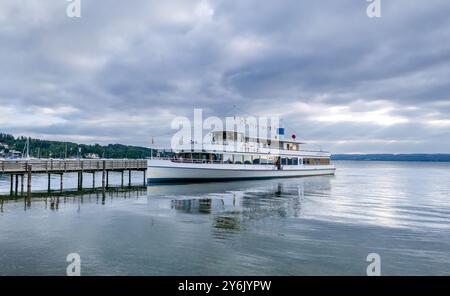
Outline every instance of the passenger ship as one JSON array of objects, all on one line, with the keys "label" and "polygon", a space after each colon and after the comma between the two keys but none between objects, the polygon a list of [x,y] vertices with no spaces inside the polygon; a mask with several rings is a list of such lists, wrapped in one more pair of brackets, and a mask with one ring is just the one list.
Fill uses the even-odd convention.
[{"label": "passenger ship", "polygon": [[302,150],[304,143],[297,141],[294,134],[291,139],[287,140],[282,137],[269,138],[253,137],[246,137],[244,133],[233,131],[215,131],[210,133],[210,142],[201,144],[200,146],[192,144],[191,149],[180,149],[174,151],[174,156],[169,158],[151,158],[148,162],[147,178],[148,183],[173,182],[201,182],[260,179],[325,175],[335,175],[335,167],[331,162],[329,152],[308,150]]}]

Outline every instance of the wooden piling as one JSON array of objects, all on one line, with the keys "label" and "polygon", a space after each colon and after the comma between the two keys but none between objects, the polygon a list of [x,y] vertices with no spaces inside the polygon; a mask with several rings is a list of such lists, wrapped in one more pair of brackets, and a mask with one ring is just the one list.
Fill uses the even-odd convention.
[{"label": "wooden piling", "polygon": [[14,176],[15,175],[11,174],[11,178],[10,189],[10,196],[14,195],[13,194],[13,190]]},{"label": "wooden piling", "polygon": [[146,186],[147,182],[146,184],[146,170],[143,170],[143,186]]},{"label": "wooden piling", "polygon": [[129,170],[129,182],[128,186],[131,187],[132,182],[131,181],[132,176],[132,172],[133,171]]},{"label": "wooden piling", "polygon": [[61,173],[60,176],[60,192],[63,192],[63,173]]},{"label": "wooden piling", "polygon": [[17,197],[18,193],[18,188],[19,176],[17,173],[15,176],[15,194]]},{"label": "wooden piling", "polygon": [[93,175],[92,180],[93,178],[92,188],[95,188],[95,172],[93,172]]},{"label": "wooden piling", "polygon": [[51,175],[52,174],[48,173],[48,192],[52,191],[51,190]]},{"label": "wooden piling", "polygon": [[24,174],[21,174],[21,194],[19,195],[23,196],[24,192]]},{"label": "wooden piling", "polygon": [[81,176],[80,189],[81,191],[83,188],[83,183],[84,163],[82,160],[80,163],[81,169],[81,173],[80,171]]},{"label": "wooden piling", "polygon": [[106,169],[106,161],[103,161],[102,177],[102,190],[105,190],[105,185]]},{"label": "wooden piling", "polygon": [[125,187],[124,186],[124,172],[122,169],[121,174],[121,188]]},{"label": "wooden piling", "polygon": [[106,171],[106,188],[109,188],[109,171]]},{"label": "wooden piling", "polygon": [[31,197],[31,189],[32,173],[32,167],[31,165],[27,165],[27,175],[28,173],[27,180],[27,193],[28,197]]}]

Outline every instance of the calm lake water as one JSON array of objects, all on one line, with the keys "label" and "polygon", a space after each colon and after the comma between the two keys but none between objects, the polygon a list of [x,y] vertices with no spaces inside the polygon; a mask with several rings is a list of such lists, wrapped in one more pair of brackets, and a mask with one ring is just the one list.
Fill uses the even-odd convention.
[{"label": "calm lake water", "polygon": [[[450,275],[450,164],[440,163],[355,162],[336,162],[338,175],[302,178],[184,185],[152,186],[142,190],[106,193],[104,199],[101,193],[74,197],[48,198],[34,198],[28,203],[23,200],[1,202],[0,221],[0,275],[66,275],[66,255],[75,252],[81,254],[81,275],[366,275],[366,258],[369,253],[378,253],[381,257],[381,270],[383,275]],[[4,178],[0,189],[8,191],[8,183]],[[139,181],[143,178],[138,174],[135,179]],[[44,177],[42,188],[47,187]]]}]

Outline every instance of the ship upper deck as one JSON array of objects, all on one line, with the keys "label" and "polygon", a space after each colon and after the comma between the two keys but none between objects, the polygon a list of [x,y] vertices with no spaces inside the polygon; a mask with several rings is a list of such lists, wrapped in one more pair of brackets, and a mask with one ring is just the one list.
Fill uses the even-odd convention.
[{"label": "ship upper deck", "polygon": [[264,155],[268,155],[292,157],[313,157],[328,158],[332,155],[327,151],[319,150],[303,149],[305,142],[298,141],[294,135],[292,139],[285,139],[283,135],[276,134],[274,135],[266,135],[269,137],[263,137],[252,135],[247,135],[243,132],[222,130],[211,132],[204,138],[202,144],[191,139],[190,143],[184,143],[178,146],[173,152],[178,153],[214,153],[212,154],[224,153]]},{"label": "ship upper deck", "polygon": [[320,150],[311,150],[301,149],[297,150],[291,149],[281,149],[277,147],[271,147],[270,145],[258,144],[260,143],[254,144],[235,142],[213,142],[209,143],[198,144],[194,143],[185,147],[181,147],[173,152],[211,153],[234,153],[241,154],[268,155],[281,156],[306,157],[310,156],[319,157],[330,157],[331,155],[329,152]]}]

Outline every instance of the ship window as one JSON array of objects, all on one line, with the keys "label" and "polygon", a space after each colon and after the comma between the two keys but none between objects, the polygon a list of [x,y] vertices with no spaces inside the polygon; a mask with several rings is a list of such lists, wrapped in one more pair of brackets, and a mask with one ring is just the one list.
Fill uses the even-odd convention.
[{"label": "ship window", "polygon": [[294,166],[295,165],[298,165],[298,158],[293,158],[292,162]]},{"label": "ship window", "polygon": [[287,164],[290,165],[294,164],[293,163],[291,158],[288,158],[287,160]]},{"label": "ship window", "polygon": [[254,156],[253,159],[253,164],[258,165],[256,164],[260,164],[260,157],[258,156]]},{"label": "ship window", "polygon": [[233,156],[230,154],[224,154],[223,157],[223,162],[229,164],[233,163]]},{"label": "ship window", "polygon": [[264,155],[261,155],[261,157],[260,164],[264,165],[268,163],[268,157]]},{"label": "ship window", "polygon": [[252,163],[251,158],[251,156],[249,155],[245,155],[244,158],[244,164],[251,164]]},{"label": "ship window", "polygon": [[243,155],[234,155],[234,163],[237,164],[243,164],[243,157],[244,159]]},{"label": "ship window", "polygon": [[287,163],[287,162],[286,158],[282,158],[281,161],[281,165],[286,165]]},{"label": "ship window", "polygon": [[270,157],[269,155],[267,163],[270,164],[274,164],[274,159],[271,155]]},{"label": "ship window", "polygon": [[214,157],[213,161],[214,160],[216,162],[221,162],[222,158],[222,155],[220,154],[215,154]]}]

